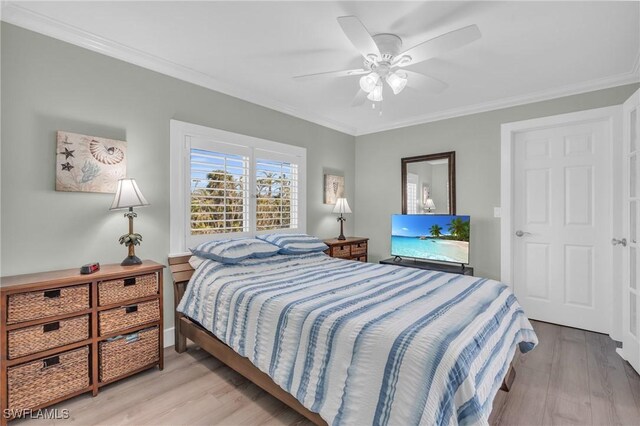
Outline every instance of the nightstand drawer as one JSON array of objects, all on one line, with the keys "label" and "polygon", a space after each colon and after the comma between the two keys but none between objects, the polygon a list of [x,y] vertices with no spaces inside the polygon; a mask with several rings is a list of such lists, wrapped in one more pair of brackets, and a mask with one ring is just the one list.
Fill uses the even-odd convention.
[{"label": "nightstand drawer", "polygon": [[144,302],[103,311],[99,313],[99,334],[102,336],[118,332],[134,327],[159,320],[160,318],[159,300],[153,300],[148,302]]},{"label": "nightstand drawer", "polygon": [[9,359],[13,359],[47,350],[88,339],[89,337],[89,314],[78,317],[69,318],[49,323],[13,330],[8,332],[8,349]]},{"label": "nightstand drawer", "polygon": [[331,249],[332,251],[332,257],[343,258],[349,258],[351,255],[351,245],[347,244],[346,244],[342,246],[336,246]]},{"label": "nightstand drawer", "polygon": [[351,253],[353,256],[360,255],[366,255],[367,253],[367,242],[362,242],[358,243],[352,244],[351,249]]},{"label": "nightstand drawer", "polygon": [[154,295],[158,293],[158,283],[157,274],[153,273],[114,280],[104,281],[98,283],[98,293],[99,305],[103,306]]},{"label": "nightstand drawer", "polygon": [[11,324],[61,315],[85,310],[90,307],[89,296],[89,284],[72,286],[25,293],[19,293],[8,296],[7,319],[7,324]]}]

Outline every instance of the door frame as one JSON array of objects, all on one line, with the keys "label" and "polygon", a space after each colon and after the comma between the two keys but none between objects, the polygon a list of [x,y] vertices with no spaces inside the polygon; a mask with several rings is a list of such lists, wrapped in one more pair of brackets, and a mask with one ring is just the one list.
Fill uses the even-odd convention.
[{"label": "door frame", "polygon": [[[588,122],[601,121],[607,122],[610,139],[613,143],[609,146],[612,162],[612,174],[611,190],[607,196],[612,210],[612,220],[610,232],[612,237],[618,235],[622,232],[622,217],[621,213],[622,199],[621,194],[616,194],[614,188],[619,188],[622,180],[622,172],[619,166],[622,160],[622,105],[594,109],[501,124],[501,203],[500,212],[501,248],[500,252],[501,268],[501,281],[510,286],[513,291],[513,254],[512,250],[514,234],[512,215],[514,198],[513,193],[514,181],[513,162],[515,135],[522,132]],[[622,302],[621,256],[617,259],[613,258],[613,246],[608,246],[607,256],[612,262],[612,281],[615,285],[607,287],[608,311],[608,316],[611,320],[608,329],[612,338],[620,340],[622,333],[622,316],[621,312]]]}]

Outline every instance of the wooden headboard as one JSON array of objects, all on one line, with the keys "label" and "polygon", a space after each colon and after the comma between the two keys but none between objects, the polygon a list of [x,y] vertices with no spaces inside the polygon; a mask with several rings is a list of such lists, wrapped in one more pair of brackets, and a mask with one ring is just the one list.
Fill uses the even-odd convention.
[{"label": "wooden headboard", "polygon": [[169,256],[168,261],[170,270],[172,274],[174,291],[174,317],[175,345],[176,351],[180,353],[186,351],[186,340],[180,329],[180,320],[182,316],[176,309],[185,292],[187,284],[194,272],[194,270],[188,262],[191,256],[188,254],[186,255],[181,255]]}]

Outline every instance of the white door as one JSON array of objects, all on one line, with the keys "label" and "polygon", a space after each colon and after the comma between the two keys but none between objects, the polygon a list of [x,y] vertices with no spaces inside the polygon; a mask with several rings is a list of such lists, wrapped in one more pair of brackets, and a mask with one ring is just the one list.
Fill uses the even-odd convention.
[{"label": "white door", "polygon": [[623,343],[621,355],[640,373],[640,271],[638,267],[640,263],[640,237],[639,233],[640,219],[640,91],[637,91],[623,106],[623,156],[624,160],[623,183],[624,222],[623,236],[628,245],[619,244],[619,253],[623,254],[623,268],[622,321]]},{"label": "white door", "polygon": [[611,216],[612,167],[610,122],[602,119],[576,121],[519,132],[514,135],[513,178],[513,232],[511,245],[513,252],[513,283],[516,296],[529,318],[594,331],[608,333],[611,325]]}]

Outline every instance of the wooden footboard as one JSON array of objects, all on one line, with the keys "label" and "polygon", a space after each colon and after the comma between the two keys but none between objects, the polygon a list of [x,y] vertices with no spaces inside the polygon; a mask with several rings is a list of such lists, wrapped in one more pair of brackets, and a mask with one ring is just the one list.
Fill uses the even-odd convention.
[{"label": "wooden footboard", "polygon": [[273,396],[317,425],[328,426],[318,413],[312,412],[305,407],[293,396],[284,390],[278,385],[266,374],[253,365],[247,358],[240,355],[201,326],[180,313],[176,309],[184,293],[189,280],[193,274],[193,270],[188,262],[190,255],[169,257],[169,265],[173,274],[175,311],[175,349],[179,354],[185,351],[187,338],[195,343],[216,358]]},{"label": "wooden footboard", "polygon": [[[251,363],[248,358],[243,357],[202,327],[177,311],[177,307],[184,294],[188,282],[194,271],[188,262],[190,255],[169,256],[169,265],[173,275],[174,290],[175,336],[175,349],[179,354],[185,351],[187,338],[195,343],[216,358],[273,396],[317,425],[327,426],[327,424],[318,413],[312,412],[305,407],[293,396],[280,387],[267,375]],[[515,370],[511,364],[500,389],[509,392],[515,378]]]}]

